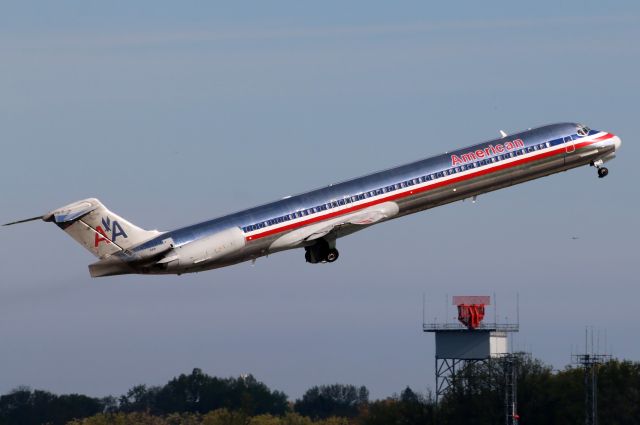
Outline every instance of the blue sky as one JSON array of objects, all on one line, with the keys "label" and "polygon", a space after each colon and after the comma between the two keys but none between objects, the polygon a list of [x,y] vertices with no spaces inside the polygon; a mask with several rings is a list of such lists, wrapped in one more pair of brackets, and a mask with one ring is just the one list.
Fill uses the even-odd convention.
[{"label": "blue sky", "polygon": [[[97,196],[111,209],[144,228],[171,229],[345,179],[495,137],[500,129],[511,132],[551,122],[576,121],[621,135],[624,144],[606,179],[597,179],[594,169],[584,168],[482,196],[477,204],[458,203],[387,223],[339,241],[341,260],[331,265],[308,266],[298,250],[225,269],[181,277],[129,276],[92,280],[85,266],[94,259],[56,227],[40,222],[0,230],[0,393],[22,384],[62,392],[83,392],[94,395],[119,394],[138,383],[159,384],[196,366],[221,377],[249,372],[294,398],[314,384],[342,382],[368,386],[375,398],[400,391],[407,385],[422,391],[433,385],[433,336],[421,334],[422,294],[441,301],[448,294],[499,294],[500,314],[514,316],[515,296],[519,292],[522,331],[514,343],[557,368],[569,363],[571,347],[581,344],[584,325],[605,330],[616,357],[640,359],[634,313],[640,294],[636,272],[639,206],[634,165],[640,66],[640,11],[636,2],[561,1],[520,5],[512,2],[436,4],[421,2],[269,2],[136,2],[63,2],[48,3],[0,2],[0,147],[0,222],[39,214],[84,197]],[[443,301],[433,302],[428,313],[444,318]]]}]

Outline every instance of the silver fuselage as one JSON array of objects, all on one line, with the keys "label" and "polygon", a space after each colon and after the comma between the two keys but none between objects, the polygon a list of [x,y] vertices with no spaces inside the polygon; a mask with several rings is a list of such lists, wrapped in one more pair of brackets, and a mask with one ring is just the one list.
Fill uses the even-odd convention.
[{"label": "silver fuselage", "polygon": [[[435,207],[594,162],[613,158],[621,139],[612,134],[594,130],[578,135],[579,124],[562,122],[510,135],[329,186],[193,225],[164,233],[142,244],[116,256],[123,260],[122,271],[108,274],[132,273],[177,274],[207,270],[254,259],[281,250],[307,246],[316,240],[305,237],[305,229],[338,219],[383,204],[397,204],[397,211],[391,216],[376,223]],[[370,226],[366,222],[355,224],[341,222],[323,237],[331,241]],[[133,258],[139,253],[152,251],[158,246],[171,246],[170,250],[163,249],[162,260],[144,261],[126,261],[127,256]],[[192,253],[205,249],[218,234],[223,235],[214,250],[221,255],[198,256]],[[292,231],[301,237],[285,239]]]}]

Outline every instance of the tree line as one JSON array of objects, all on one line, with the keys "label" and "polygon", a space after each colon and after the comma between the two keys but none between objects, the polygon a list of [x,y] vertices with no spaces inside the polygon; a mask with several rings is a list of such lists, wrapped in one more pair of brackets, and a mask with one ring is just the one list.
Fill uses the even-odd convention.
[{"label": "tree line", "polygon": [[[341,384],[315,386],[307,390],[299,399],[292,401],[281,391],[273,390],[250,375],[233,378],[221,378],[210,376],[197,369],[174,378],[162,386],[137,385],[119,397],[96,398],[78,394],[56,395],[46,391],[20,387],[0,397],[0,425],[127,425],[131,424],[172,425],[369,425],[453,424],[483,425],[504,423],[504,392],[503,381],[494,364],[476,363],[462,370],[448,392],[437,404],[432,394],[417,392],[408,387],[399,393],[383,399],[370,400],[367,387]],[[524,358],[517,369],[520,424],[584,424],[584,375],[582,369],[570,367],[557,371],[537,360]],[[615,425],[640,424],[640,362],[612,360],[598,368],[599,393],[598,400],[600,422]]]}]

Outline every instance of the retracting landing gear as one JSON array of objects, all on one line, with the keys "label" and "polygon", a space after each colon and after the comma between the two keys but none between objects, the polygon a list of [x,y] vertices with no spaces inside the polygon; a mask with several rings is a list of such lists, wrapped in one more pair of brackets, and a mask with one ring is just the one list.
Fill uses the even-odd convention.
[{"label": "retracting landing gear", "polygon": [[305,260],[309,263],[315,264],[318,263],[333,262],[337,260],[339,256],[339,252],[335,247],[335,241],[331,243],[324,239],[318,239],[314,245],[309,246],[305,247]]},{"label": "retracting landing gear", "polygon": [[608,174],[608,170],[606,167],[602,167],[602,166],[604,162],[603,160],[599,159],[600,160],[592,161],[591,166],[595,166],[597,169],[598,176],[599,178],[603,178],[607,176]]},{"label": "retracting landing gear", "polygon": [[603,178],[608,175],[608,169],[605,167],[600,167],[602,168],[598,168],[598,176],[599,178]]}]

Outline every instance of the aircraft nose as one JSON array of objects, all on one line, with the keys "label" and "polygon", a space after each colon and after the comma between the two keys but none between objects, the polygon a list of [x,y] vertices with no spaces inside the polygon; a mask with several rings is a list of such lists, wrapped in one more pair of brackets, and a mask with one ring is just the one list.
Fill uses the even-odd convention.
[{"label": "aircraft nose", "polygon": [[614,136],[612,139],[615,149],[615,151],[618,151],[620,149],[621,145],[621,141],[620,137],[614,135]]}]

